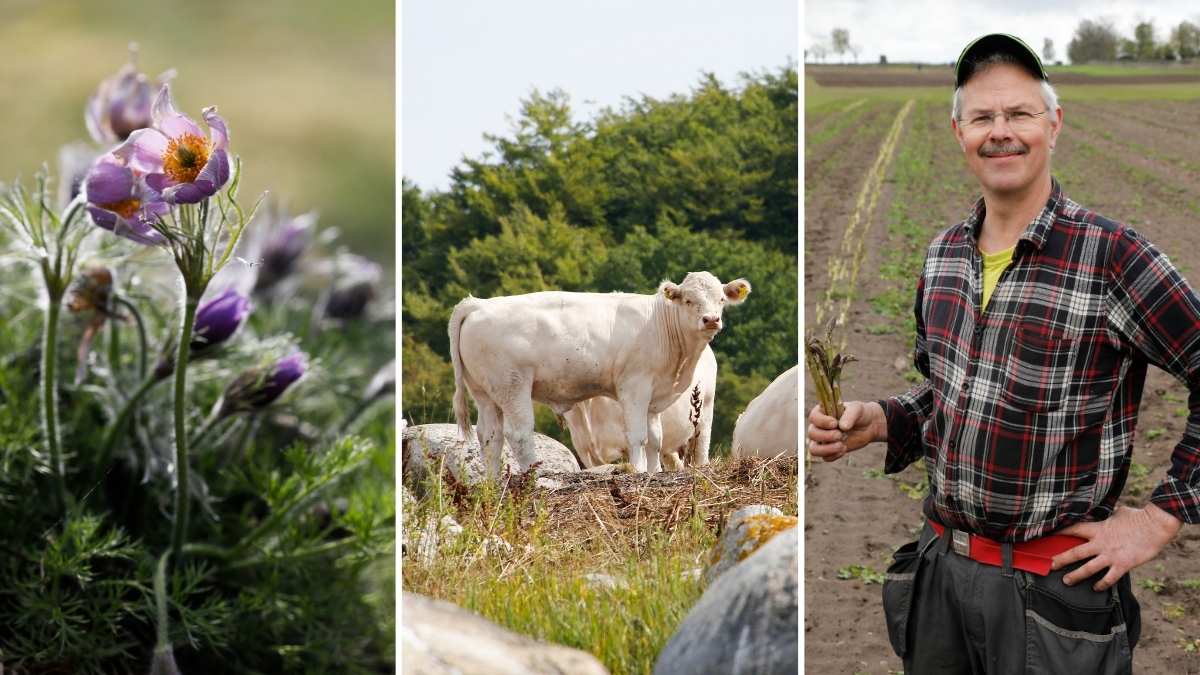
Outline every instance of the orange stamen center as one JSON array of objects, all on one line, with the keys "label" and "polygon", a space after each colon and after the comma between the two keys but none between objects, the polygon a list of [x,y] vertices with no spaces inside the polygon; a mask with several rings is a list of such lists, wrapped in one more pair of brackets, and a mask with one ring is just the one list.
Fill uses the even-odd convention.
[{"label": "orange stamen center", "polygon": [[132,217],[141,206],[140,200],[136,198],[132,198],[101,206],[102,208],[114,212],[127,219]]},{"label": "orange stamen center", "polygon": [[193,183],[209,159],[210,147],[206,140],[193,134],[188,133],[169,140],[166,151],[163,156],[164,174],[178,183]]}]

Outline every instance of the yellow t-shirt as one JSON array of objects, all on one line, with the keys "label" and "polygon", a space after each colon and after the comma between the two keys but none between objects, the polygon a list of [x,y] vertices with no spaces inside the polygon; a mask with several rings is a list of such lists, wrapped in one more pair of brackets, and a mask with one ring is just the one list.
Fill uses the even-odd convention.
[{"label": "yellow t-shirt", "polygon": [[1016,245],[1005,250],[988,254],[981,251],[983,262],[983,290],[981,311],[985,309],[1001,275],[1011,262]]}]

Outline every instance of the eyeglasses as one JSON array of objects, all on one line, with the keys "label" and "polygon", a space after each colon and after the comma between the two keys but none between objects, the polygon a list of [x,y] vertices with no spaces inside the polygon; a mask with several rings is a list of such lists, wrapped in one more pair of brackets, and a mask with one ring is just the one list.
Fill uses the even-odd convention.
[{"label": "eyeglasses", "polygon": [[997,117],[1003,117],[1011,130],[1020,132],[1028,131],[1036,127],[1040,117],[1046,114],[1048,110],[1034,113],[1026,111],[1018,110],[998,113],[993,112],[977,114],[969,119],[959,119],[960,124],[969,131],[980,132],[991,129]]}]

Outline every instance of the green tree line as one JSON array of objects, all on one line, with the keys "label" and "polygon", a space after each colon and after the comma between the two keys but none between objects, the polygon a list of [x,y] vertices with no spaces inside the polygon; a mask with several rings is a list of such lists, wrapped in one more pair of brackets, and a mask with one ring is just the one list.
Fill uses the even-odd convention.
[{"label": "green tree line", "polygon": [[1161,61],[1190,60],[1200,56],[1200,26],[1186,19],[1168,30],[1164,40],[1160,42],[1153,21],[1140,21],[1135,27],[1132,39],[1119,34],[1110,19],[1081,20],[1068,47],[1068,56],[1075,65],[1089,62],[1136,61],[1146,62]]},{"label": "green tree line", "polygon": [[[726,311],[727,328],[711,344],[720,363],[712,445],[728,447],[737,415],[773,378],[797,362],[797,144],[798,74],[794,63],[776,70],[742,75],[736,86],[726,86],[710,73],[689,92],[664,98],[632,97],[586,121],[576,121],[566,93],[533,91],[522,103],[509,135],[486,135],[491,149],[454,167],[446,190],[424,190],[406,178],[403,183],[402,256],[402,407],[409,424],[452,421],[453,372],[449,360],[447,324],[452,307],[468,294],[483,298],[548,290],[652,293],[663,278],[679,282],[689,271],[708,270],[725,281],[744,276],[754,288],[746,304]],[[537,431],[567,440],[550,410],[539,405]]]}]

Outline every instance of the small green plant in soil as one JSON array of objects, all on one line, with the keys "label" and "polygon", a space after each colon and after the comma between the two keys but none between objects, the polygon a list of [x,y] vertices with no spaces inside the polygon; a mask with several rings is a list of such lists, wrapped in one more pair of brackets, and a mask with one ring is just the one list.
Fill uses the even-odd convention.
[{"label": "small green plant in soil", "polygon": [[882,584],[885,577],[884,573],[877,571],[869,566],[853,564],[839,568],[837,575],[838,579],[847,580],[857,579],[869,584]]}]

